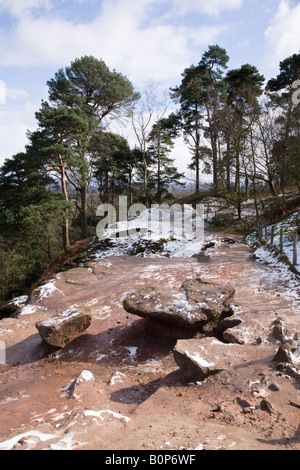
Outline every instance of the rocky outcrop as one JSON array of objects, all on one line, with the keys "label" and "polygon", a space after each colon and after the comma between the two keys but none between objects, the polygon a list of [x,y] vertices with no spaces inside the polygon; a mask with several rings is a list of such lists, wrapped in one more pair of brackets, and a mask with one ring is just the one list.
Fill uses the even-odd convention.
[{"label": "rocky outcrop", "polygon": [[37,322],[35,325],[41,337],[48,345],[60,348],[65,347],[69,342],[82,334],[90,326],[92,318],[89,307],[75,305],[62,312],[46,320]]},{"label": "rocky outcrop", "polygon": [[123,303],[123,307],[127,312],[147,319],[159,321],[176,327],[185,328],[199,328],[210,322],[217,320],[221,316],[224,311],[228,310],[235,292],[234,288],[229,284],[198,278],[186,280],[179,291],[175,292],[170,289],[163,286],[157,286],[147,287],[140,290],[127,296]]}]

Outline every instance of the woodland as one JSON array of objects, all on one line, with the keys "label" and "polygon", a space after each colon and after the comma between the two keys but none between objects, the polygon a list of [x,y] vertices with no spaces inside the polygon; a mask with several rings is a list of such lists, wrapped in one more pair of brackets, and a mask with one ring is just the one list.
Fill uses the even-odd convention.
[{"label": "woodland", "polygon": [[[174,201],[170,188],[184,186],[184,174],[179,172],[172,154],[177,138],[183,138],[189,157],[188,165],[194,176],[195,201],[202,199],[201,180],[203,174],[210,175],[211,183],[208,195],[226,200],[228,206],[236,207],[238,220],[243,217],[243,202],[253,198],[256,208],[265,197],[272,197],[277,203],[278,214],[283,216],[286,211],[286,198],[289,193],[300,194],[300,108],[299,104],[300,54],[295,54],[280,62],[277,76],[267,81],[254,65],[246,63],[236,70],[227,68],[230,58],[224,48],[214,44],[204,52],[198,63],[184,70],[176,86],[162,93],[151,82],[139,93],[128,78],[115,70],[111,71],[103,61],[91,56],[81,57],[59,71],[48,82],[48,100],[42,102],[36,113],[37,130],[27,133],[28,143],[25,150],[6,159],[0,170],[0,303],[23,294],[61,253],[67,252],[78,243],[93,239],[97,223],[96,210],[100,203],[118,204],[119,195],[128,196],[128,204],[139,202],[148,206]],[[126,138],[110,130],[110,124],[116,121],[127,121],[135,138],[135,146],[130,145]],[[169,112],[171,102],[175,111]]]}]

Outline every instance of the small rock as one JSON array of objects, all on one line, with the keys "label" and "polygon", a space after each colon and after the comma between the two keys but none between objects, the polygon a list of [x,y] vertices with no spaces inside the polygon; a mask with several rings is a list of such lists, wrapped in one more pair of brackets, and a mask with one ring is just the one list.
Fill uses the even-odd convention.
[{"label": "small rock", "polygon": [[84,370],[69,384],[66,386],[62,388],[62,392],[64,392],[68,393],[69,398],[73,396],[76,387],[85,382],[95,381],[94,380],[94,375],[88,370]]},{"label": "small rock", "polygon": [[65,347],[69,342],[82,334],[90,326],[92,318],[91,317],[91,313],[89,307],[85,306],[80,306],[74,305],[68,309],[44,321],[39,321],[35,325],[42,339],[50,346],[61,348]]},{"label": "small rock", "polygon": [[235,240],[231,238],[225,238],[223,241],[223,243],[228,244],[233,244],[237,243],[237,240]]},{"label": "small rock", "polygon": [[273,360],[274,362],[281,363],[287,363],[295,366],[300,365],[300,342],[298,341],[294,341],[288,340],[280,346]]},{"label": "small rock", "polygon": [[[216,341],[209,338],[199,340],[195,339],[189,340],[179,340],[174,349],[174,357],[176,362],[180,368],[185,379],[190,382],[195,382],[202,381],[209,376],[225,370],[227,368],[224,362],[217,357],[214,349],[215,345],[212,344]],[[222,343],[218,343],[223,347]]]},{"label": "small rock", "polygon": [[269,390],[276,392],[276,391],[280,391],[280,390],[279,386],[275,383],[271,383],[269,386]]},{"label": "small rock", "polygon": [[238,404],[244,409],[249,409],[251,410],[256,408],[250,403],[246,400],[239,397],[237,397],[236,400],[237,404]]},{"label": "small rock", "polygon": [[237,328],[230,328],[223,332],[223,339],[228,343],[237,344],[242,345],[246,343],[242,337],[242,330]]},{"label": "small rock", "polygon": [[276,414],[276,411],[274,407],[270,401],[268,399],[264,398],[261,403],[260,406],[261,410],[264,411],[265,411],[271,415]]},{"label": "small rock", "polygon": [[284,341],[285,337],[283,322],[282,318],[277,318],[272,324],[273,329],[271,334],[275,340],[282,342]]}]

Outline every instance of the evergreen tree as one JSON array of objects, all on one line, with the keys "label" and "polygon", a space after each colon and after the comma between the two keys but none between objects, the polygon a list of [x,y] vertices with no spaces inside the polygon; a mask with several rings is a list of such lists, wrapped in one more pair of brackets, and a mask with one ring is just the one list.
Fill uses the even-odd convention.
[{"label": "evergreen tree", "polygon": [[[42,162],[44,170],[57,177],[60,182],[61,191],[66,202],[69,203],[69,196],[67,186],[67,181],[71,184],[77,192],[81,189],[77,180],[77,169],[81,162],[78,158],[76,145],[77,137],[88,130],[84,114],[80,108],[69,108],[65,106],[52,107],[46,102],[42,102],[41,108],[36,114],[39,127],[37,131],[27,134],[31,144],[27,148],[28,151],[35,155],[35,158]],[[66,250],[70,244],[69,229],[69,221],[72,208],[72,203],[66,205],[65,219],[62,224],[62,228],[63,242]]]},{"label": "evergreen tree", "polygon": [[179,173],[177,169],[174,165],[174,159],[170,158],[169,154],[174,147],[174,143],[172,139],[172,135],[168,126],[168,119],[163,119],[156,123],[153,127],[148,140],[149,143],[148,152],[154,168],[153,177],[156,189],[156,199],[158,204],[160,204],[162,199],[163,193],[168,191],[169,186],[174,183],[178,184],[182,184],[180,180],[184,175]]},{"label": "evergreen tree", "polygon": [[48,81],[50,105],[59,108],[63,106],[72,109],[79,109],[85,124],[73,143],[73,153],[72,164],[73,180],[77,185],[81,201],[80,205],[82,238],[87,238],[87,207],[88,189],[92,175],[88,152],[90,141],[105,119],[118,117],[124,113],[128,113],[133,104],[140,96],[134,92],[131,82],[121,74],[110,70],[103,61],[90,56],[86,56],[72,62],[70,66],[59,70],[53,79]]},{"label": "evergreen tree", "polygon": [[278,170],[280,181],[280,187],[282,195],[282,204],[283,212],[285,212],[285,195],[287,188],[291,183],[296,185],[299,189],[300,170],[299,143],[299,115],[300,117],[299,105],[294,103],[293,98],[295,90],[293,86],[295,82],[299,80],[300,74],[300,54],[295,54],[283,60],[280,64],[280,72],[277,77],[270,80],[267,85],[267,89],[271,102],[271,106],[277,110],[278,117],[276,121],[278,125],[278,134],[274,144],[273,154]]},{"label": "evergreen tree", "polygon": [[94,176],[98,182],[100,199],[104,202],[114,202],[116,195],[129,194],[130,204],[133,200],[133,174],[135,163],[133,154],[126,139],[114,133],[100,130],[93,138],[89,149],[91,156],[94,169]]},{"label": "evergreen tree", "polygon": [[231,70],[226,74],[227,93],[228,97],[227,102],[227,114],[228,124],[226,128],[227,152],[227,164],[234,162],[235,177],[234,192],[236,196],[236,203],[238,211],[238,217],[241,218],[241,207],[243,196],[242,185],[245,184],[245,193],[247,198],[247,193],[248,177],[246,167],[247,140],[252,128],[251,121],[260,115],[261,109],[258,98],[263,92],[264,77],[259,72],[255,66],[247,64],[238,69]]},{"label": "evergreen tree", "polygon": [[[177,115],[185,138],[189,144],[193,157],[193,163],[192,165],[196,172],[196,192],[198,193],[200,189],[200,163],[203,158],[211,155],[212,160],[211,165],[213,176],[213,182],[215,190],[218,191],[218,143],[219,125],[220,121],[219,114],[224,94],[224,88],[223,72],[227,67],[227,63],[229,59],[225,50],[219,46],[211,46],[203,55],[201,60],[197,66],[193,65],[184,71],[181,85],[171,90],[174,101],[180,104],[180,109]],[[210,152],[205,151],[204,138],[208,138],[210,143]]]},{"label": "evergreen tree", "polygon": [[54,182],[44,170],[40,160],[35,158],[32,154],[20,153],[5,161],[0,170],[0,259],[1,266],[0,277],[0,300],[7,300],[14,296],[23,294],[25,289],[31,286],[38,278],[59,250],[55,234],[56,224],[63,218],[66,209],[65,202],[57,192],[53,191]]}]

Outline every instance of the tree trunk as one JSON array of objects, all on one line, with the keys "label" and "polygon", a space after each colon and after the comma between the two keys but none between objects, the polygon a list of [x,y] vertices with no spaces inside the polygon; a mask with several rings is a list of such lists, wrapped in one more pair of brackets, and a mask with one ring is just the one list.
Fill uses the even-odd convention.
[{"label": "tree trunk", "polygon": [[[65,251],[66,250],[68,249],[70,245],[69,232],[69,221],[68,219],[69,211],[70,210],[66,209],[66,219],[65,224],[62,228],[63,246]],[[69,200],[66,183],[66,177],[65,170],[63,162],[61,155],[59,155],[60,165],[61,185],[62,191],[64,195],[66,201],[68,202]]]},{"label": "tree trunk", "polygon": [[130,168],[128,176],[129,178],[129,202],[130,206],[133,205],[133,190],[132,175],[132,171]]},{"label": "tree trunk", "polygon": [[200,172],[199,157],[198,152],[197,150],[196,161],[196,193],[199,194],[200,192]]},{"label": "tree trunk", "polygon": [[88,188],[89,187],[85,186],[80,189],[81,201],[81,235],[82,239],[86,239],[88,235],[87,213],[88,209],[87,205],[88,193]]},{"label": "tree trunk", "polygon": [[230,136],[227,137],[227,141],[226,160],[226,189],[229,193],[231,189],[231,174],[230,155]]},{"label": "tree trunk", "polygon": [[214,135],[212,138],[212,142],[213,162],[213,183],[216,194],[218,194],[218,156],[217,143]]},{"label": "tree trunk", "polygon": [[67,219],[64,226],[62,227],[62,231],[63,245],[65,252],[70,247],[69,230],[69,220]]},{"label": "tree trunk", "polygon": [[249,187],[249,179],[247,174],[245,177],[245,198],[247,202],[250,198]]},{"label": "tree trunk", "polygon": [[161,186],[161,159],[160,150],[158,150],[158,155],[157,172],[157,200],[158,204],[160,204],[162,195]]}]

